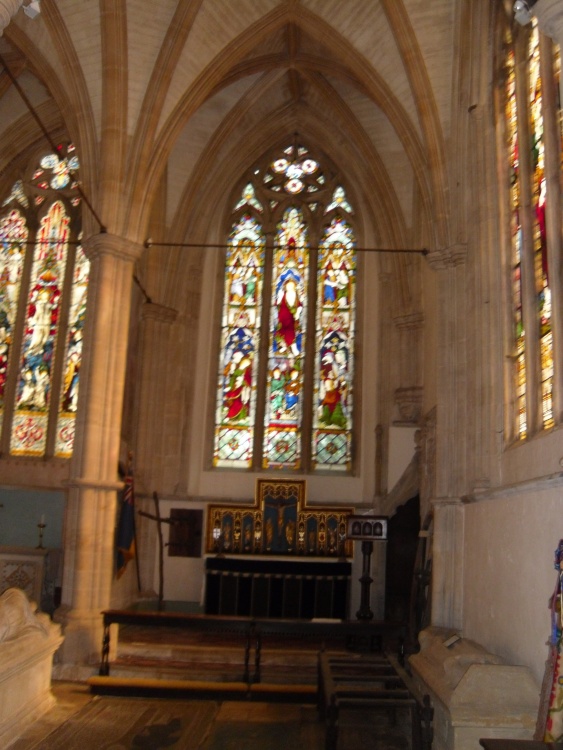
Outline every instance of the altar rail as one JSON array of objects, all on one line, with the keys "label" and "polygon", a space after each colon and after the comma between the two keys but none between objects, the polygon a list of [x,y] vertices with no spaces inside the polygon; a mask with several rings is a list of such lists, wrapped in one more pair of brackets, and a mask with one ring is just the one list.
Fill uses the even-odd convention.
[{"label": "altar rail", "polygon": [[[274,636],[278,641],[286,637],[312,638],[319,649],[323,649],[323,640],[340,641],[340,647],[354,650],[369,651],[380,651],[386,643],[392,642],[395,646],[405,635],[403,624],[381,621],[335,620],[331,621],[282,619],[214,616],[173,612],[118,610],[107,610],[102,612],[104,629],[101,660],[99,671],[100,676],[110,676],[110,626],[114,624],[150,627],[171,627],[205,633],[215,633],[232,636],[235,641],[244,645],[245,653],[244,681],[248,683],[260,683],[260,659],[263,636]],[[251,662],[253,662],[253,671],[251,674]]]}]

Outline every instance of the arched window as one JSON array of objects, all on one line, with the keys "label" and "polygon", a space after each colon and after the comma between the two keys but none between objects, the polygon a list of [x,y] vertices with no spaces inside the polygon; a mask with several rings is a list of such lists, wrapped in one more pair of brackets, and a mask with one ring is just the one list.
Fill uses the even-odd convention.
[{"label": "arched window", "polygon": [[341,180],[303,145],[296,142],[252,169],[234,205],[225,269],[221,339],[217,388],[214,452],[214,465],[235,468],[350,471],[352,467],[354,369],[354,337],[356,318],[356,266],[354,213]]},{"label": "arched window", "polygon": [[[505,31],[505,92],[505,138],[510,176],[510,207],[512,330],[511,356],[515,399],[513,436],[521,440],[538,430],[550,428],[555,424],[553,400],[556,380],[554,376],[554,337],[552,315],[552,279],[550,273],[550,260],[558,251],[560,237],[550,236],[548,215],[551,211],[552,226],[561,221],[559,205],[559,186],[557,180],[547,178],[546,162],[560,160],[561,130],[558,124],[560,113],[557,105],[558,73],[558,52],[547,38],[542,39],[535,18],[530,28],[519,32],[528,35],[523,44],[516,45],[509,30]],[[548,139],[546,131],[550,128],[554,137]],[[544,97],[547,86],[551,96]]]},{"label": "arched window", "polygon": [[89,268],[89,264],[79,243],[81,208],[76,179],[79,164],[73,146],[59,146],[58,152],[44,155],[30,178],[17,181],[3,204],[0,214],[0,421],[2,445],[7,447],[11,455],[68,457],[72,454]]}]

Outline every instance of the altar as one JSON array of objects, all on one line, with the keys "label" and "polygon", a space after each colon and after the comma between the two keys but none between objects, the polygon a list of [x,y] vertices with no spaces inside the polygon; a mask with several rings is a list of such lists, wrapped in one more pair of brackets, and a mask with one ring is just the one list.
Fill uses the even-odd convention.
[{"label": "altar", "polygon": [[253,505],[212,505],[208,507],[205,573],[205,613],[211,615],[303,619],[309,620],[318,618],[343,619],[348,618],[348,609],[353,549],[347,537],[347,521],[354,509],[348,508],[307,504],[304,480],[257,480],[256,497]]}]

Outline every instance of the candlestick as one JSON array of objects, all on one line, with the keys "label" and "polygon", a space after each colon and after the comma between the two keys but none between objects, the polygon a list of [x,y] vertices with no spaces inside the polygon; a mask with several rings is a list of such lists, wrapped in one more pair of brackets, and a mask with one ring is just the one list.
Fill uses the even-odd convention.
[{"label": "candlestick", "polygon": [[44,529],[46,528],[46,524],[44,522],[44,514],[41,518],[41,519],[40,523],[36,524],[39,530],[39,543],[36,548],[39,549],[43,549],[43,537]]}]

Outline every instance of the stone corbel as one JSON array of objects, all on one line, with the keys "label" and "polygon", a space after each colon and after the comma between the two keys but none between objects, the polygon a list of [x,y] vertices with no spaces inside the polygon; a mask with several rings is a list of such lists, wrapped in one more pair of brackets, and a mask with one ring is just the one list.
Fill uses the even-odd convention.
[{"label": "stone corbel", "polygon": [[405,387],[396,389],[394,395],[400,418],[393,423],[396,425],[411,425],[415,426],[421,424],[423,397],[423,389],[420,385],[419,386]]}]

